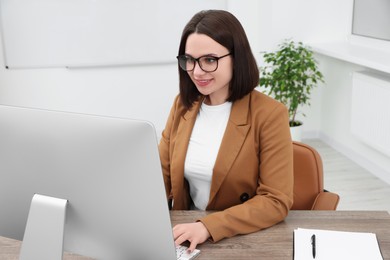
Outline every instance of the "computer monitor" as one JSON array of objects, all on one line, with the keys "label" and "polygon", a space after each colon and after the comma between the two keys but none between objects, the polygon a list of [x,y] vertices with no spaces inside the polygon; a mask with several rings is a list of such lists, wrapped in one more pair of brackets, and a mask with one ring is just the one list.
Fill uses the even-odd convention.
[{"label": "computer monitor", "polygon": [[[137,259],[176,259],[176,255],[158,150],[155,128],[149,122],[119,118],[7,106],[0,106],[0,235],[22,240],[32,198],[37,194],[68,200],[64,233],[64,250],[97,259],[118,260]],[[52,250],[47,246],[41,250]]]}]

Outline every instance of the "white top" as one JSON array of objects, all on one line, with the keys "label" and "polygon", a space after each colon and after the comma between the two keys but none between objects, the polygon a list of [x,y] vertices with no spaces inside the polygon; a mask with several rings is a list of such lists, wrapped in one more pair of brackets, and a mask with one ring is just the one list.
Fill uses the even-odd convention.
[{"label": "white top", "polygon": [[194,203],[195,209],[205,210],[209,200],[211,182],[214,166],[219,149],[227,124],[230,114],[232,103],[230,102],[225,102],[224,104],[213,106],[202,104],[195,123],[189,143],[185,164],[184,176],[189,183],[190,189],[190,195]]}]

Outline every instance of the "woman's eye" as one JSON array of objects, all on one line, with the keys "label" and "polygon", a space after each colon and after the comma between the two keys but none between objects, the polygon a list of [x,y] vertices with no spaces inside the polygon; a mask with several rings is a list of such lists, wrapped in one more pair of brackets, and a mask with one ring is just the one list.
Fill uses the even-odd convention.
[{"label": "woman's eye", "polygon": [[205,62],[210,63],[212,63],[216,62],[217,59],[214,57],[206,57],[204,58]]}]

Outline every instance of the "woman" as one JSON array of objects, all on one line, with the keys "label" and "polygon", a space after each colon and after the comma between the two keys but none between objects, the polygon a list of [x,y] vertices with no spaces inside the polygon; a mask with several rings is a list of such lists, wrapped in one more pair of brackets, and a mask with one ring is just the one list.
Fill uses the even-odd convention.
[{"label": "woman", "polygon": [[292,144],[290,135],[287,109],[282,104],[255,90],[258,84],[259,72],[244,31],[239,21],[229,12],[218,10],[211,10],[198,12],[184,28],[180,44],[178,60],[179,66],[180,92],[173,104],[159,147],[167,196],[172,201],[174,210],[188,210],[193,209],[217,211],[193,223],[180,224],[172,228],[176,245],[188,240],[190,242],[189,251],[194,250],[197,245],[209,239],[215,242],[227,237],[253,232],[274,225],[285,218],[293,201],[293,169]]}]

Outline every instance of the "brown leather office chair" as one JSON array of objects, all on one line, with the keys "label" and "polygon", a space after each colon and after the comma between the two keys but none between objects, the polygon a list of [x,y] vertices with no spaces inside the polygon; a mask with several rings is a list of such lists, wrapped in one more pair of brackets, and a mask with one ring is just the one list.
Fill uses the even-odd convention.
[{"label": "brown leather office chair", "polygon": [[325,190],[323,186],[323,169],[322,160],[318,152],[312,147],[306,144],[294,141],[293,144],[294,170],[294,202],[291,209],[296,210],[336,210],[339,200],[339,195]]}]

